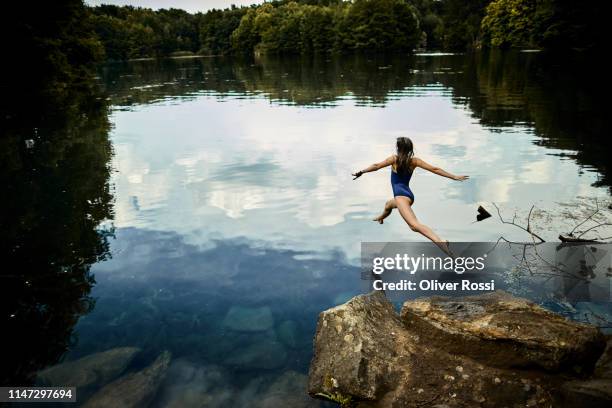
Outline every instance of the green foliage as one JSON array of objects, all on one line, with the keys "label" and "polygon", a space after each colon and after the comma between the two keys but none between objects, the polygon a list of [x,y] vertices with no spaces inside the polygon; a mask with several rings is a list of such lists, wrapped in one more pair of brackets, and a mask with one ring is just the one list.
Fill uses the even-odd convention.
[{"label": "green foliage", "polygon": [[248,12],[232,35],[232,43],[235,50],[243,52],[270,53],[302,53],[357,50],[380,51],[410,51],[418,45],[421,35],[416,9],[403,0],[356,0],[352,3],[329,2],[330,5],[311,5],[304,2],[266,3]]},{"label": "green foliage", "polygon": [[[6,264],[12,267],[0,270],[0,310],[13,319],[6,319],[3,329],[12,334],[5,337],[5,345],[13,352],[5,354],[0,370],[1,383],[31,384],[32,377],[39,369],[57,362],[63,356],[73,340],[73,329],[80,317],[90,311],[96,301],[89,294],[95,282],[89,266],[109,256],[109,238],[113,233],[112,228],[102,228],[100,224],[113,218],[113,200],[110,182],[112,147],[108,135],[110,128],[109,111],[105,97],[99,93],[95,82],[80,81],[76,84],[24,92],[21,87],[5,94],[0,109],[3,120],[0,124],[0,180],[9,199],[0,201],[0,224],[4,227],[0,241],[0,253]],[[29,139],[34,146],[25,147]]]},{"label": "green foliage", "polygon": [[302,37],[301,47],[304,52],[312,52],[317,53],[326,52],[332,50],[334,46],[335,37],[334,24],[334,10],[328,7],[305,6],[303,12],[303,17],[300,22],[300,30]]},{"label": "green foliage", "polygon": [[482,26],[485,42],[494,47],[515,47],[532,46],[546,48],[600,48],[603,38],[603,19],[604,11],[601,3],[595,3],[577,2],[565,0],[494,0],[486,7],[486,14],[482,21]]},{"label": "green foliage", "polygon": [[394,49],[401,50],[411,50],[417,46],[421,35],[415,9],[406,2],[399,0],[356,0],[346,15],[347,20],[348,36],[343,42],[353,49],[382,50]]},{"label": "green foliage", "polygon": [[195,53],[200,49],[200,14],[191,14],[183,10],[173,9],[155,11],[150,9],[128,6],[120,7],[112,5],[103,5],[92,9],[92,22],[98,36],[104,45],[107,59],[116,60],[135,58],[168,56],[174,53],[180,52]]},{"label": "green foliage", "polygon": [[139,7],[106,5],[85,8],[82,0],[60,0],[56,2],[44,2],[32,8],[25,3],[17,5],[17,10],[4,23],[5,37],[15,39],[8,42],[9,53],[18,57],[19,63],[7,68],[14,70],[6,78],[37,70],[40,81],[71,82],[76,78],[91,74],[94,63],[102,59],[116,60],[196,54],[212,55],[241,54],[304,54],[355,51],[392,51],[409,52],[418,47],[455,50],[485,46],[600,49],[603,42],[603,6],[599,2],[595,4],[565,0],[280,0],[247,7],[236,7],[193,14],[177,9],[153,10]]},{"label": "green foliage", "polygon": [[316,396],[331,402],[338,404],[340,408],[351,408],[355,406],[355,402],[350,395],[346,396],[340,393],[317,393]]},{"label": "green foliage", "polygon": [[440,15],[442,20],[441,37],[442,48],[456,50],[479,47],[481,43],[480,28],[485,9],[490,0],[442,0],[440,7]]},{"label": "green foliage", "polygon": [[535,22],[533,18],[536,10],[536,0],[494,0],[486,7],[486,14],[482,21],[482,28],[487,42],[494,47],[505,47],[512,46],[517,47],[533,45]]},{"label": "green foliage", "polygon": [[26,2],[18,2],[11,6],[10,11],[5,12],[1,28],[5,44],[4,53],[10,57],[11,62],[3,65],[3,81],[8,81],[4,86],[11,87],[17,84],[28,86],[32,89],[51,86],[63,86],[92,74],[94,66],[103,56],[103,48],[92,29],[88,16],[89,12],[80,0],[59,0],[52,2],[38,2],[34,4]]},{"label": "green foliage", "polygon": [[247,12],[248,8],[238,8],[233,6],[232,8],[225,10],[212,10],[203,15],[200,22],[199,31],[200,48],[199,53],[207,55],[222,55],[230,53],[232,48],[230,39],[232,34],[238,27],[242,18]]},{"label": "green foliage", "polygon": [[257,10],[251,8],[242,18],[238,26],[232,34],[230,39],[233,50],[244,53],[252,52],[255,46],[260,42],[261,38],[255,26],[255,21],[257,14]]}]

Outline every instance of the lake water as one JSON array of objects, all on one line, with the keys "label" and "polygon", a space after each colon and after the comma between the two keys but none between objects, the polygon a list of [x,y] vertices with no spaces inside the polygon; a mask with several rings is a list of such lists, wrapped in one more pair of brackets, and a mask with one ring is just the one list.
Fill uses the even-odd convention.
[{"label": "lake water", "polygon": [[[170,372],[152,406],[279,406],[319,406],[303,394],[318,313],[364,291],[358,264],[361,241],[420,241],[395,212],[382,226],[371,221],[391,195],[388,168],[353,181],[350,173],[392,155],[396,136],[411,136],[418,157],[455,173],[471,175],[469,181],[459,183],[417,170],[411,185],[416,197],[415,214],[449,241],[496,241],[501,235],[514,240],[528,239],[522,231],[492,218],[474,224],[477,206],[498,203],[504,215],[522,220],[535,204],[534,228],[548,241],[571,229],[596,200],[607,202],[610,197],[610,144],[598,87],[579,58],[558,59],[539,53],[518,52],[487,54],[421,54],[411,57],[350,57],[323,59],[266,59],[247,61],[207,58],[133,62],[103,66],[96,84],[78,95],[54,96],[12,116],[5,144],[3,179],[13,200],[3,211],[5,249],[21,268],[6,273],[3,305],[9,316],[5,326],[19,334],[12,340],[17,351],[9,359],[7,378],[21,384],[45,366],[122,346],[141,348],[131,367],[144,367],[165,349],[173,354]],[[25,149],[23,139],[33,140]]]}]

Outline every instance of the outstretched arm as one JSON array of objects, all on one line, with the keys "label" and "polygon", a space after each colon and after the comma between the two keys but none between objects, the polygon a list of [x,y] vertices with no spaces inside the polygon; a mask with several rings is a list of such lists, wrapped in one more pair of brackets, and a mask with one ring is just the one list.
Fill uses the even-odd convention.
[{"label": "outstretched arm", "polygon": [[414,158],[416,167],[420,167],[435,174],[455,180],[462,181],[467,179],[470,177],[464,175],[460,176],[454,175],[438,167],[432,165],[418,158]]},{"label": "outstretched arm", "polygon": [[395,163],[396,158],[394,154],[381,162],[373,164],[364,169],[352,174],[354,177],[353,181],[354,180],[358,178],[365,173],[376,171],[382,168],[386,167]]}]

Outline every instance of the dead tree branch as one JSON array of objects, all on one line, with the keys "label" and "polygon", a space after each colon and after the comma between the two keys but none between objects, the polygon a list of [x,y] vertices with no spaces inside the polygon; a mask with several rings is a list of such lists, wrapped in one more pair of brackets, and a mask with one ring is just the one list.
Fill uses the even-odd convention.
[{"label": "dead tree branch", "polygon": [[498,206],[494,203],[491,204],[496,208],[500,221],[504,224],[512,225],[528,233],[532,238],[532,239],[536,238],[541,242],[545,242],[545,240],[531,230],[531,217],[534,207],[533,205],[529,212],[527,219],[527,226],[525,227],[515,222],[516,218],[516,213],[511,221],[507,221],[502,217],[501,212]]}]

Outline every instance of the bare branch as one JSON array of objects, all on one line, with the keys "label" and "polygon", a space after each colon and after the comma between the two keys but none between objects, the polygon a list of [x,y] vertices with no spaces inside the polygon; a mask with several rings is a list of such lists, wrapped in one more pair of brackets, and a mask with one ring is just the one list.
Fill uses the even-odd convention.
[{"label": "bare branch", "polygon": [[612,225],[612,223],[601,223],[585,230],[580,233],[577,238],[579,238],[581,237],[588,232],[597,228],[604,226],[608,226]]},{"label": "bare branch", "polygon": [[524,227],[518,224],[514,221],[516,218],[516,214],[512,221],[508,221],[504,220],[501,214],[499,207],[494,203],[492,203],[496,209],[499,217],[500,221],[504,224],[512,225],[530,234],[531,238],[537,238],[541,242],[546,242],[543,238],[531,231],[530,222],[531,215],[533,210],[534,206],[531,207],[527,220],[527,228]]},{"label": "bare branch", "polygon": [[576,229],[587,222],[591,219],[597,214],[600,212],[598,201],[599,200],[595,199],[596,208],[594,212],[588,217],[584,220],[578,224],[570,231],[568,235],[572,236]]},{"label": "bare branch", "polygon": [[532,212],[534,208],[534,206],[533,204],[529,212],[527,219],[527,226],[526,230],[529,232],[531,232],[530,225],[530,221]]}]

